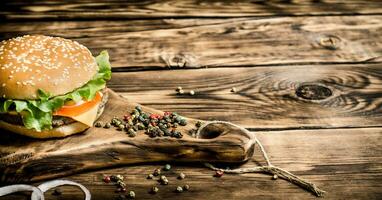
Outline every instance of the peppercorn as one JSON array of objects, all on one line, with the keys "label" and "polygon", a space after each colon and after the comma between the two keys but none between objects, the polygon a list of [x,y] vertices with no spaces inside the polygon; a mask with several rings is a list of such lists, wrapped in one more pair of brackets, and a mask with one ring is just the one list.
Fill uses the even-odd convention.
[{"label": "peppercorn", "polygon": [[170,164],[166,164],[163,169],[165,171],[169,171],[171,169],[171,165]]},{"label": "peppercorn", "polygon": [[184,94],[184,90],[180,89],[182,90],[177,91],[178,94]]},{"label": "peppercorn", "polygon": [[111,181],[111,180],[110,176],[104,176],[103,181],[106,183],[110,183]]},{"label": "peppercorn", "polygon": [[176,192],[181,193],[183,192],[183,188],[179,186],[177,186],[176,191]]},{"label": "peppercorn", "polygon": [[118,180],[117,183],[118,186],[122,188],[123,188],[127,185],[121,180]]},{"label": "peppercorn", "polygon": [[159,180],[162,185],[168,185],[168,181],[169,182],[167,178],[167,176],[166,178],[163,174],[162,177],[161,175]]},{"label": "peppercorn", "polygon": [[182,180],[183,179],[187,176],[183,173],[181,173],[178,175],[178,179]]},{"label": "peppercorn", "polygon": [[141,112],[142,110],[141,106],[137,105],[139,106],[136,106],[135,108],[137,111]]},{"label": "peppercorn", "polygon": [[135,199],[135,192],[133,191],[129,191],[128,198],[133,199]]},{"label": "peppercorn", "polygon": [[118,128],[117,130],[121,131],[126,127],[122,124],[120,124],[119,123]]},{"label": "peppercorn", "polygon": [[166,130],[163,130],[164,134],[164,136],[170,136],[171,134],[171,133],[168,129],[164,129]]},{"label": "peppercorn", "polygon": [[106,123],[104,126],[104,128],[108,129],[112,126],[111,125],[110,123]]},{"label": "peppercorn", "polygon": [[190,187],[189,185],[184,185],[183,188],[184,191],[188,191]]},{"label": "peppercorn", "polygon": [[197,128],[201,127],[202,123],[203,122],[197,121],[195,125]]},{"label": "peppercorn", "polygon": [[153,186],[150,191],[150,193],[155,194],[159,191],[159,188],[155,186]]},{"label": "peppercorn", "polygon": [[128,129],[128,133],[129,137],[135,137],[136,136],[136,132],[132,129],[130,129],[132,128]]},{"label": "peppercorn", "polygon": [[182,138],[183,136],[179,131],[175,131],[173,134],[173,137],[178,138]]},{"label": "peppercorn", "polygon": [[187,121],[185,119],[181,119],[179,123],[181,126],[186,126],[187,125]]},{"label": "peppercorn", "polygon": [[192,89],[189,93],[191,96],[195,95],[195,93]]},{"label": "peppercorn", "polygon": [[178,123],[174,122],[176,123],[173,123],[173,127],[176,128],[178,127]]},{"label": "peppercorn", "polygon": [[278,175],[274,174],[272,178],[274,180],[278,179]]},{"label": "peppercorn", "polygon": [[232,87],[231,90],[232,93],[235,93],[237,91],[235,87]]},{"label": "peppercorn", "polygon": [[158,168],[154,170],[153,175],[156,176],[160,175],[161,174],[161,170]]},{"label": "peppercorn", "polygon": [[222,170],[216,170],[215,173],[214,177],[222,177],[224,173],[224,171]]},{"label": "peppercorn", "polygon": [[153,174],[149,174],[147,177],[147,179],[153,179],[154,177],[154,175]]},{"label": "peppercorn", "polygon": [[98,127],[102,127],[102,122],[98,121],[95,123],[95,127],[100,128]]}]

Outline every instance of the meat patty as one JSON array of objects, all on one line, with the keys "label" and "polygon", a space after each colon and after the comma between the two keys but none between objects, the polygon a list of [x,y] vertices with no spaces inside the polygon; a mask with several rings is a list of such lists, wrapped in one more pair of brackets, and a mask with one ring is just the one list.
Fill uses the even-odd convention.
[{"label": "meat patty", "polygon": [[[5,114],[0,114],[0,120],[4,121],[11,124],[24,126],[21,115],[15,115],[4,113]],[[52,121],[52,125],[54,128],[57,127],[70,124],[76,122],[76,121],[71,118],[63,116],[53,116]],[[108,99],[108,94],[105,88],[104,90],[101,90],[102,94],[103,94],[101,102],[98,108],[97,115],[98,117],[100,114],[100,113],[103,109]]]}]

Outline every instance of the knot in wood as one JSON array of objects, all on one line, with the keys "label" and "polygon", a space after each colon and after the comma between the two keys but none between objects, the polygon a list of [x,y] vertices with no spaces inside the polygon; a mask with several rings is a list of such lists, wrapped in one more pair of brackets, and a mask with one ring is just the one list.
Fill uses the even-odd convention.
[{"label": "knot in wood", "polygon": [[319,45],[325,48],[330,50],[334,50],[339,49],[341,40],[339,37],[332,35],[326,35],[328,36],[321,37],[319,40]]},{"label": "knot in wood", "polygon": [[296,95],[304,99],[313,100],[322,100],[327,98],[331,96],[332,95],[332,91],[327,87],[321,85],[311,84],[300,85],[296,90]]}]

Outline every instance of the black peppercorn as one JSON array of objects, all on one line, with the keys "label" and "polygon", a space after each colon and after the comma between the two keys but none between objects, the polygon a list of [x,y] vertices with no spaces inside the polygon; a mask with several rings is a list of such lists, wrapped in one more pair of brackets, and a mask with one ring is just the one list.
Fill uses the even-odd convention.
[{"label": "black peppercorn", "polygon": [[141,106],[136,106],[135,109],[140,112],[142,111],[142,110]]},{"label": "black peppercorn", "polygon": [[134,199],[135,197],[135,192],[133,191],[129,191],[128,198],[130,199]]},{"label": "black peppercorn", "polygon": [[159,188],[155,186],[153,186],[150,191],[150,193],[155,194],[159,191]]},{"label": "black peppercorn", "polygon": [[136,135],[136,134],[135,130],[134,130],[130,128],[129,130],[128,128],[128,133],[129,137],[135,137]]},{"label": "black peppercorn", "polygon": [[187,125],[187,121],[185,119],[181,119],[179,123],[181,126],[186,126]]},{"label": "black peppercorn", "polygon": [[177,186],[176,191],[176,192],[181,193],[183,192],[183,188],[179,186]]},{"label": "black peppercorn", "polygon": [[184,173],[180,173],[178,176],[178,179],[182,179],[181,180],[185,178],[186,177]]},{"label": "black peppercorn", "polygon": [[122,124],[119,124],[118,126],[118,130],[121,131],[126,127]]},{"label": "black peppercorn", "polygon": [[102,122],[99,121],[95,123],[95,127],[98,127],[96,128],[101,127],[102,127]]},{"label": "black peppercorn", "polygon": [[161,170],[158,168],[154,170],[153,175],[155,176],[159,176],[161,174]]},{"label": "black peppercorn", "polygon": [[188,185],[184,185],[183,188],[184,191],[188,191],[190,188],[190,186]]},{"label": "black peppercorn", "polygon": [[108,129],[112,126],[111,125],[110,123],[106,123],[104,126],[104,128]]},{"label": "black peppercorn", "polygon": [[197,121],[195,125],[197,128],[201,127],[202,123],[199,121]]},{"label": "black peppercorn", "polygon": [[149,174],[147,177],[147,179],[153,179],[154,177],[154,175],[153,174]]}]

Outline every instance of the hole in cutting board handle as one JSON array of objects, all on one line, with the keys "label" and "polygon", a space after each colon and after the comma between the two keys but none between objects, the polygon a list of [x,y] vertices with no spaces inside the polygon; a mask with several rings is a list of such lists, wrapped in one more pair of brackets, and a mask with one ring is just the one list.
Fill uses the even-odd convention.
[{"label": "hole in cutting board handle", "polygon": [[218,137],[227,133],[228,128],[226,124],[212,123],[210,123],[202,129],[197,137],[197,138],[202,139],[213,139]]}]

